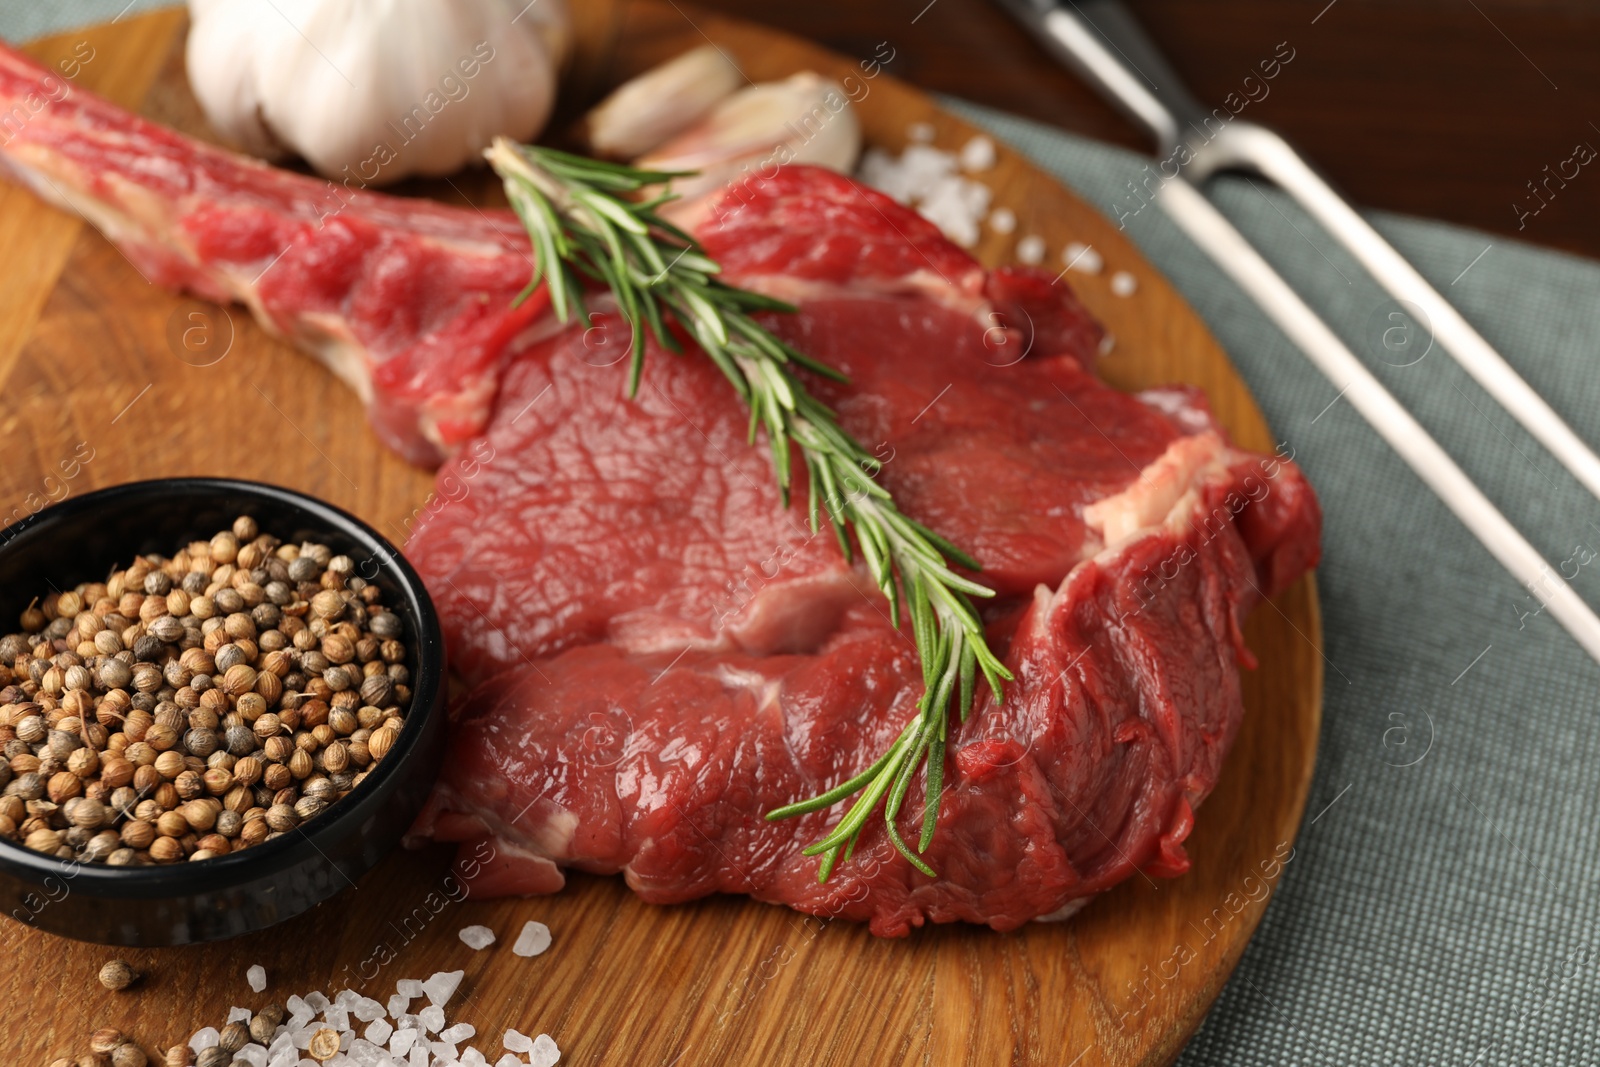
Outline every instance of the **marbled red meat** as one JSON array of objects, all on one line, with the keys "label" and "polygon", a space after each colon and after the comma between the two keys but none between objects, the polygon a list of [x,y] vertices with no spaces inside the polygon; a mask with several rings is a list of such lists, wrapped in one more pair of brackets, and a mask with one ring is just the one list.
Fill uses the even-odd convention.
[{"label": "marbled red meat", "polygon": [[[476,687],[458,704],[447,771],[421,828],[442,840],[496,839],[499,864],[479,890],[546,893],[562,885],[561,867],[623,873],[642,898],[666,904],[722,890],[870,923],[875,933],[895,936],[927,921],[973,921],[1003,929],[1062,913],[1138,870],[1169,876],[1187,869],[1182,845],[1239,723],[1240,622],[1251,606],[1315,564],[1320,522],[1314,496],[1293,463],[1232,449],[1192,390],[1117,393],[1091,373],[1099,331],[1066,289],[1031,271],[987,272],[915,214],[836,175],[790,167],[695,218],[698,234],[735,282],[795,301],[799,314],[770,316],[773,329],[851,376],[849,385],[811,382],[884,465],[880,477],[910,513],[974,552],[998,597],[984,608],[991,639],[1017,677],[999,701],[987,697],[953,736],[929,879],[895,853],[880,825],[869,823],[854,857],[819,886],[816,859],[800,855],[839,810],[772,824],[764,812],[830,787],[870,763],[910,717],[922,683],[910,642],[888,623],[886,602],[841,554],[830,530],[809,534],[802,499],[783,510],[765,450],[746,444],[746,412],[709,360],[650,351],[639,399],[621,397],[620,333],[613,322],[546,340],[513,364],[481,448],[441,470],[454,502],[425,518],[408,547],[444,615],[455,661]],[[908,804],[903,832],[913,838],[921,811]]]},{"label": "marbled red meat", "polygon": [[245,303],[264,326],[319,357],[363,397],[379,435],[411,461],[432,463],[482,430],[497,388],[500,368],[547,306],[542,292],[516,309],[511,304],[532,270],[528,242],[514,215],[366,192],[358,175],[339,183],[292,173],[198,142],[117,108],[0,43],[0,168],[45,199],[90,221],[121,249],[148,281],[217,301]]}]

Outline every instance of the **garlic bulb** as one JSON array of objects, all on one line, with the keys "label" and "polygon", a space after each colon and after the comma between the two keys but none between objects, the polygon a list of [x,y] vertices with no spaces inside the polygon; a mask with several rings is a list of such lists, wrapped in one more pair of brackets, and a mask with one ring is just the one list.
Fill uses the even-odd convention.
[{"label": "garlic bulb", "polygon": [[411,174],[445,175],[476,159],[496,134],[531,141],[549,117],[569,36],[565,0],[221,0],[190,0],[192,24],[186,52],[191,86],[218,133],[264,159],[297,153],[321,174],[361,186],[390,183]]},{"label": "garlic bulb", "polygon": [[707,112],[745,83],[744,75],[720,47],[707,44],[691,50],[624,83],[591,111],[585,121],[588,143],[597,155],[618,160],[628,160],[652,149],[699,121]]},{"label": "garlic bulb", "polygon": [[786,163],[809,163],[848,173],[853,169],[862,144],[861,125],[842,86],[813,72],[800,72],[783,81],[751,85],[725,98],[702,120],[634,162],[637,167],[650,170],[699,172],[696,176],[672,181],[673,191],[688,199],[747,175],[759,175]]}]

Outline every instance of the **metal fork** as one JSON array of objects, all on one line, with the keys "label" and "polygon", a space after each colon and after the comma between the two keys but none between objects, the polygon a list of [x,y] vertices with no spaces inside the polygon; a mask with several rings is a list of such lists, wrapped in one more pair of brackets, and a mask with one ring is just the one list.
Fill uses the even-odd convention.
[{"label": "metal fork", "polygon": [[1199,190],[1206,180],[1221,170],[1250,170],[1276,183],[1315,218],[1396,298],[1421,308],[1437,342],[1593,494],[1600,499],[1600,458],[1475,329],[1277,133],[1256,124],[1208,110],[1186,89],[1119,0],[999,0],[1058,58],[1064,61],[1150,134],[1162,161],[1187,157],[1154,196],[1169,216],[1239,284],[1510,573],[1549,611],[1593,658],[1600,662],[1600,620],[1398,401]]}]

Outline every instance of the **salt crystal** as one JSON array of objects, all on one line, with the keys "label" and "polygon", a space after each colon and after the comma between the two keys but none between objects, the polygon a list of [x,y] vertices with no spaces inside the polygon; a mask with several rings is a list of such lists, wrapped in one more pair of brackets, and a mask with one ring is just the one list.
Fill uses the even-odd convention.
[{"label": "salt crystal", "polygon": [[411,998],[401,993],[396,993],[390,997],[387,1003],[387,1013],[392,1017],[397,1018],[406,1012]]},{"label": "salt crystal", "polygon": [[430,1005],[417,1014],[426,1032],[436,1033],[444,1026],[445,1020],[444,1009],[436,1005]]},{"label": "salt crystal", "polygon": [[274,1054],[268,1063],[268,1067],[294,1067],[299,1058],[295,1051],[291,1048]]},{"label": "salt crystal", "polygon": [[455,1062],[456,1058],[456,1049],[454,1044],[441,1041],[429,1043],[429,1049],[438,1060]]},{"label": "salt crystal", "polygon": [[520,957],[532,957],[540,955],[548,949],[552,942],[552,936],[548,927],[543,923],[531,920],[526,922],[512,947],[513,954]]},{"label": "salt crystal", "polygon": [[458,989],[464,976],[464,971],[458,970],[451,972],[438,972],[431,976],[423,985],[423,990],[432,1005],[442,1005],[448,1002]]},{"label": "salt crystal", "polygon": [[909,192],[914,197],[926,196],[940,180],[954,175],[956,170],[956,158],[951,154],[926,145],[913,145],[906,148],[900,158],[900,167]]},{"label": "salt crystal", "polygon": [[254,1014],[247,1008],[235,1006],[230,1008],[227,1020],[228,1023],[239,1021],[248,1023]]},{"label": "salt crystal", "polygon": [[338,992],[332,1001],[335,1006],[349,1008],[363,998],[353,990],[349,989],[345,989]]},{"label": "salt crystal", "polygon": [[1113,293],[1121,297],[1131,296],[1137,290],[1137,280],[1132,274],[1125,271],[1119,271],[1112,275],[1110,286]]},{"label": "salt crystal", "polygon": [[[384,1005],[373,999],[360,996],[351,1009],[356,1019],[363,1022],[370,1022],[382,1018],[385,1013]],[[401,1010],[404,1010],[405,1005],[401,1005]]]},{"label": "salt crystal", "polygon": [[323,1011],[331,1003],[327,997],[318,990],[308,994],[304,998],[304,1002],[317,1012]]},{"label": "salt crystal", "polygon": [[1019,241],[1016,250],[1017,258],[1023,263],[1029,265],[1036,265],[1042,262],[1046,251],[1046,244],[1043,238],[1037,235],[1026,235]]},{"label": "salt crystal", "polygon": [[1103,266],[1103,258],[1093,247],[1074,241],[1067,244],[1061,254],[1062,262],[1073,270],[1090,274],[1098,274]]},{"label": "salt crystal", "polygon": [[508,1052],[495,1062],[495,1067],[525,1067],[524,1062],[514,1055]]},{"label": "salt crystal", "polygon": [[345,1008],[337,1006],[330,1006],[323,1012],[323,1017],[328,1026],[339,1031],[349,1030],[349,1014]]},{"label": "salt crystal", "polygon": [[291,1034],[286,1028],[280,1026],[268,1050],[271,1055],[275,1057],[285,1050],[293,1051],[293,1044]]},{"label": "salt crystal", "polygon": [[402,979],[397,982],[396,988],[398,993],[409,998],[415,998],[423,995],[423,981],[414,979]]},{"label": "salt crystal", "polygon": [[412,1048],[409,1057],[410,1067],[429,1067],[430,1054],[428,1049],[424,1046],[420,1045]]},{"label": "salt crystal", "polygon": [[246,974],[247,982],[251,990],[258,993],[262,992],[266,989],[267,979],[265,968],[260,965],[252,965],[247,970]]},{"label": "salt crystal", "polygon": [[1016,215],[1010,208],[1001,207],[995,209],[988,218],[988,224],[993,231],[1001,235],[1009,234],[1014,231],[1016,224]]},{"label": "salt crystal", "polygon": [[387,1020],[380,1018],[371,1022],[365,1032],[365,1039],[379,1045],[387,1044],[394,1031],[394,1027]]},{"label": "salt crystal", "polygon": [[475,1047],[468,1046],[461,1058],[461,1067],[488,1067],[488,1059]]},{"label": "salt crystal", "polygon": [[302,1028],[315,1017],[316,1010],[311,1007],[308,1002],[296,995],[291,995],[286,1002],[290,1014],[285,1024],[292,1030],[297,1030]]},{"label": "salt crystal", "polygon": [[507,1029],[502,1042],[503,1046],[508,1052],[517,1053],[523,1053],[530,1052],[533,1046],[532,1040],[525,1035],[514,1029]]},{"label": "salt crystal", "polygon": [[220,1033],[215,1027],[205,1027],[195,1033],[189,1043],[189,1047],[197,1054],[209,1048],[217,1046],[220,1040]]},{"label": "salt crystal", "polygon": [[485,949],[494,943],[496,939],[494,932],[486,926],[480,925],[470,925],[461,929],[458,936],[462,942],[475,951]]},{"label": "salt crystal", "polygon": [[316,1032],[317,1028],[307,1027],[302,1027],[291,1031],[292,1042],[296,1048],[304,1050],[309,1048],[310,1042],[312,1037]]},{"label": "salt crystal", "polygon": [[250,1043],[245,1045],[235,1053],[235,1063],[242,1061],[252,1067],[266,1067],[268,1060],[267,1050],[259,1044]]},{"label": "salt crystal", "polygon": [[970,247],[976,243],[979,235],[978,223],[987,212],[992,193],[985,185],[955,176],[940,177],[931,184],[917,205],[918,212],[937,225],[946,236],[959,245]]},{"label": "salt crystal", "polygon": [[475,1027],[467,1023],[459,1023],[439,1032],[440,1040],[456,1044],[475,1036],[476,1032]]},{"label": "salt crystal", "polygon": [[931,123],[918,121],[910,124],[907,129],[907,136],[912,142],[925,143],[932,142],[936,134],[935,128]]},{"label": "salt crystal", "polygon": [[417,1038],[418,1032],[414,1029],[407,1027],[396,1030],[389,1042],[389,1048],[391,1053],[396,1056],[403,1056],[411,1049]]},{"label": "salt crystal", "polygon": [[962,169],[971,172],[978,172],[990,169],[995,165],[997,158],[996,146],[992,139],[983,135],[978,135],[969,140],[962,148],[959,156]]},{"label": "salt crystal", "polygon": [[541,1033],[532,1043],[529,1058],[530,1067],[555,1067],[560,1058],[560,1050],[552,1038],[547,1034]]}]

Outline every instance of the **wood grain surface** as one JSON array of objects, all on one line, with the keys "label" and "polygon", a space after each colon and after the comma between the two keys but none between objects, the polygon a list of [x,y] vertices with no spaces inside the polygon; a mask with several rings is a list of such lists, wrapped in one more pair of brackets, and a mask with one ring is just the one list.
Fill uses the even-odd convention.
[{"label": "wood grain surface", "polygon": [[[1133,878],[1070,921],[1004,934],[947,926],[888,943],[862,929],[728,897],[667,909],[640,904],[619,880],[576,875],[560,896],[521,900],[461,900],[448,849],[395,854],[345,895],[272,930],[228,943],[167,950],[112,950],[51,938],[11,921],[0,923],[0,1062],[29,1066],[82,1053],[95,1026],[117,1025],[154,1054],[204,1025],[222,1025],[229,1007],[348,987],[383,1000],[399,978],[464,967],[467,979],[449,1014],[478,1028],[477,1044],[495,1058],[504,1028],[554,1035],[566,1064],[694,1065],[1143,1065],[1169,1062],[1212,1002],[1264,911],[1301,820],[1318,734],[1323,665],[1314,585],[1309,578],[1253,615],[1245,633],[1263,666],[1243,679],[1247,716],[1216,791],[1201,810],[1189,847],[1194,870],[1172,882]],[[367,427],[360,403],[317,364],[264,335],[239,308],[216,308],[151,287],[99,234],[9,186],[0,186],[0,376],[7,461],[0,469],[6,509],[61,488],[59,465],[84,442],[95,456],[64,489],[71,494],[138,478],[192,473],[260,478],[316,494],[359,514],[396,539],[430,491],[430,477],[385,451]],[[1178,381],[1204,386],[1218,415],[1242,445],[1271,451],[1273,441],[1245,387],[1196,316],[1101,216],[1005,149],[987,180],[1002,203],[1058,250],[1070,239],[1094,245],[1108,270],[1072,281],[1116,339],[1105,373],[1122,388]],[[862,76],[857,60],[700,10],[644,2],[584,5],[569,93],[578,96],[711,37],[759,80],[805,68]],[[91,46],[78,83],[200,136],[208,136],[182,76],[182,13],[165,12],[36,43],[31,50],[51,64]],[[859,107],[870,141],[899,147],[911,121],[931,121],[943,146],[960,146],[975,132],[905,85],[879,74]],[[556,945],[536,960],[513,957],[508,945],[527,918],[548,923]],[[147,978],[126,994],[103,991],[94,974],[113,954],[127,957]],[[466,949],[456,933],[471,922],[491,926],[502,941],[483,953]],[[442,195],[494,199],[482,174],[444,186]],[[1110,293],[1110,271],[1130,270],[1140,284],[1132,298]],[[257,962],[268,968],[269,991],[252,995],[244,971]],[[998,241],[977,250],[992,265],[1010,252]]]}]

